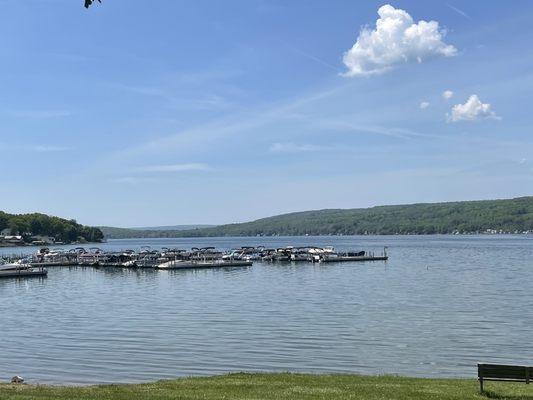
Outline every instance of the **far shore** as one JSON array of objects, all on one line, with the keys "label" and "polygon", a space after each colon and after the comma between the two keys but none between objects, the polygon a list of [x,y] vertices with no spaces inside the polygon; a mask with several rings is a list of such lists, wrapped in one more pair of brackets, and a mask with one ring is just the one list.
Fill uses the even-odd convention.
[{"label": "far shore", "polygon": [[0,384],[0,399],[5,400],[47,400],[51,399],[66,400],[129,400],[168,399],[213,400],[223,399],[242,400],[247,399],[284,400],[311,399],[338,400],[342,399],[367,400],[418,400],[429,400],[433,399],[452,400],[486,399],[491,398],[515,400],[533,400],[533,392],[528,385],[516,383],[492,383],[487,385],[485,394],[480,394],[477,379],[437,379],[384,376],[375,377],[354,375],[323,375],[283,373],[279,374],[258,374],[236,373],[221,376],[184,378],[140,384],[122,384],[91,386],[53,386],[14,384]]},{"label": "far shore", "polygon": [[78,246],[82,247],[88,245],[96,245],[101,244],[106,242],[104,241],[102,242],[87,242],[65,243],[46,243],[42,244],[24,243],[13,244],[5,243],[0,243],[0,248],[8,248],[29,247],[43,248],[45,247],[68,246]]},{"label": "far shore", "polygon": [[91,245],[98,245],[111,241],[134,240],[155,240],[162,239],[166,240],[181,239],[199,239],[222,238],[258,238],[286,238],[297,237],[301,238],[305,237],[314,238],[343,237],[367,237],[371,236],[390,237],[437,237],[448,236],[452,237],[471,236],[498,237],[533,237],[533,233],[501,232],[503,233],[446,233],[424,234],[420,233],[414,234],[364,234],[342,235],[334,234],[312,235],[284,235],[234,236],[178,236],[174,237],[170,236],[152,237],[109,237],[99,242],[56,243],[38,244],[27,243],[19,244],[0,243],[0,249],[4,249],[26,247],[33,247],[37,248],[67,246],[77,246],[81,247]]}]

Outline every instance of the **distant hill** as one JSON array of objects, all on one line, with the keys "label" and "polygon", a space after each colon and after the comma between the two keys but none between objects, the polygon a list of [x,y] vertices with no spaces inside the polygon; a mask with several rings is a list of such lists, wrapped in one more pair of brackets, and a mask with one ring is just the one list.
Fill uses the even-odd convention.
[{"label": "distant hill", "polygon": [[177,232],[184,231],[193,231],[197,229],[203,229],[213,227],[215,225],[176,225],[172,226],[145,227],[133,228],[123,228],[103,226],[99,228],[107,239],[113,239],[142,238],[154,238],[177,237]]},{"label": "distant hill", "polygon": [[[125,237],[193,237],[279,235],[341,235],[364,234],[440,234],[463,233],[508,233],[533,231],[533,196],[512,199],[498,200],[469,201],[382,206],[354,209],[332,209],[298,212],[265,218],[250,222],[184,230],[142,231],[129,230],[111,232],[114,236],[105,236],[111,238],[118,234],[130,234],[143,236],[121,236]],[[108,227],[101,230],[106,234]]]},{"label": "distant hill", "polygon": [[142,227],[126,228],[129,229],[133,230],[150,231],[177,231],[190,230],[204,228],[208,228],[216,226],[217,225],[199,224],[197,225],[182,225],[164,226],[146,227]]}]

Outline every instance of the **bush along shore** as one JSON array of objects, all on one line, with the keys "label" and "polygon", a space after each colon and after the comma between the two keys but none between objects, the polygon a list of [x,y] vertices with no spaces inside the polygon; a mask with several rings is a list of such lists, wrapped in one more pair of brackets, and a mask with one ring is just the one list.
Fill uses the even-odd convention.
[{"label": "bush along shore", "polygon": [[335,400],[340,399],[369,400],[382,400],[393,399],[397,400],[418,399],[422,400],[443,399],[466,400],[470,399],[533,400],[533,388],[527,385],[514,383],[492,383],[487,385],[485,394],[480,394],[478,382],[474,379],[430,379],[395,377],[391,376],[371,377],[348,375],[270,374],[251,374],[239,373],[213,377],[187,378],[143,384],[92,386],[81,387],[65,386],[0,385],[0,399],[5,400],[124,400],[139,400],[188,399],[193,400],[238,399],[274,399],[278,400],[313,399]]}]

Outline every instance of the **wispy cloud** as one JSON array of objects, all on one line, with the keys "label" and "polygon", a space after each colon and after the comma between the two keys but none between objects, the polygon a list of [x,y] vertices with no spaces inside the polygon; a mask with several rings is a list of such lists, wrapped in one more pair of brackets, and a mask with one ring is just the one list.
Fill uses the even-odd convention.
[{"label": "wispy cloud", "polygon": [[454,11],[459,14],[468,19],[472,19],[471,18],[467,13],[460,9],[450,4],[446,3],[446,6]]},{"label": "wispy cloud", "polygon": [[116,84],[117,88],[125,91],[140,95],[147,96],[161,97],[163,98],[170,99],[170,97],[165,90],[159,87],[153,86],[142,86],[130,85]]},{"label": "wispy cloud", "polygon": [[163,180],[164,180],[173,173],[200,171],[207,171],[211,169],[207,164],[201,163],[186,163],[184,164],[150,165],[133,168],[129,170],[121,171],[126,174],[123,176],[113,177],[108,180],[112,183],[130,185],[149,184]]},{"label": "wispy cloud", "polygon": [[1,142],[0,143],[0,149],[8,151],[26,151],[38,153],[61,152],[68,151],[72,148],[65,146],[48,145],[34,144],[24,144],[26,145]]},{"label": "wispy cloud", "polygon": [[189,94],[184,94],[182,90],[173,90],[167,87],[149,86],[133,86],[120,84],[116,87],[121,90],[132,93],[136,95],[151,97],[160,99],[167,103],[168,107],[173,109],[200,110],[212,110],[227,109],[236,106],[224,96],[216,93],[203,93],[199,95],[197,93]]},{"label": "wispy cloud", "polygon": [[333,148],[329,146],[310,144],[300,144],[289,142],[284,143],[275,143],[270,146],[269,151],[277,153],[298,153],[313,152],[330,150]]},{"label": "wispy cloud", "polygon": [[133,185],[139,183],[139,179],[135,177],[121,177],[112,179],[111,180],[112,183],[127,184]]},{"label": "wispy cloud", "polygon": [[217,110],[222,109],[227,109],[235,106],[223,96],[215,94],[207,94],[194,99],[187,99],[175,101],[173,106],[180,108],[189,108],[197,110],[209,110],[213,109]]},{"label": "wispy cloud", "polygon": [[467,174],[477,176],[487,176],[491,177],[502,176],[510,176],[514,177],[521,176],[532,176],[533,172],[532,166],[527,164],[527,160],[523,159],[519,160],[502,158],[504,159],[496,159],[489,162],[478,163],[459,170],[456,174]]},{"label": "wispy cloud", "polygon": [[204,146],[206,141],[224,138],[257,128],[273,122],[294,118],[294,113],[301,107],[329,97],[351,86],[351,84],[343,84],[331,89],[331,88],[284,102],[273,104],[267,107],[254,108],[195,126],[173,134],[169,134],[156,139],[120,151],[113,156],[113,162],[118,157],[137,157],[151,153],[159,153],[175,149],[196,146]]},{"label": "wispy cloud", "polygon": [[8,114],[15,117],[37,119],[59,118],[66,117],[72,115],[71,111],[63,110],[17,110],[13,111],[9,111]]},{"label": "wispy cloud", "polygon": [[302,50],[288,44],[289,43],[284,43],[284,45],[290,49],[292,51],[304,57],[330,69],[338,73],[343,73],[337,67],[326,61],[316,56],[303,51]]},{"label": "wispy cloud", "polygon": [[62,146],[42,145],[36,145],[30,148],[35,152],[41,153],[54,152],[62,152],[70,150],[70,148],[68,147]]},{"label": "wispy cloud", "polygon": [[442,94],[443,99],[448,100],[452,98],[454,94],[454,92],[450,90],[445,90]]},{"label": "wispy cloud", "polygon": [[197,171],[207,171],[211,169],[207,164],[201,163],[187,163],[185,164],[156,165],[139,167],[134,169],[135,172],[154,173],[170,173],[174,172]]},{"label": "wispy cloud", "polygon": [[316,117],[308,114],[306,120],[311,126],[341,131],[351,132],[361,134],[372,134],[391,137],[399,139],[403,139],[407,140],[417,138],[438,138],[438,135],[424,133],[400,127],[392,127],[377,125],[363,124],[354,122],[349,119],[337,118],[339,119],[331,119]]},{"label": "wispy cloud", "polygon": [[158,179],[153,177],[139,176],[120,176],[122,177],[117,177],[109,179],[109,182],[117,184],[136,185],[145,184],[149,184],[158,182]]}]

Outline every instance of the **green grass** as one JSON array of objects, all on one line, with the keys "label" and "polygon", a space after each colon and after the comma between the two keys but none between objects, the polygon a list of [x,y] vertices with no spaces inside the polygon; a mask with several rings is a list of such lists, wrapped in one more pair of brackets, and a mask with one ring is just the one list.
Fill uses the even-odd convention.
[{"label": "green grass", "polygon": [[431,400],[436,399],[490,399],[533,400],[533,386],[515,383],[488,383],[486,395],[480,395],[477,381],[472,379],[423,379],[386,376],[380,377],[370,377],[350,375],[263,374],[248,374],[241,373],[205,378],[188,378],[137,385],[113,385],[82,387],[64,387],[17,385],[0,385],[0,400],[136,400],[189,399],[193,400],[230,399],[245,399],[250,400],[267,399],[286,400],[303,399],[362,399],[366,400],[409,399]]}]

